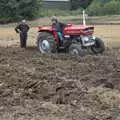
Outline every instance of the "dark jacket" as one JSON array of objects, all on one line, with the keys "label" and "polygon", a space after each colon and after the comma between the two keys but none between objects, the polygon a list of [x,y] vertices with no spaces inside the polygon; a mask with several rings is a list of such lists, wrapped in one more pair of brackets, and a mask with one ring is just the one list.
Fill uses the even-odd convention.
[{"label": "dark jacket", "polygon": [[63,23],[59,22],[58,22],[54,24],[52,24],[52,28],[55,28],[57,32],[63,32],[64,29],[67,25]]},{"label": "dark jacket", "polygon": [[23,23],[22,23],[18,25],[17,26],[15,29],[15,30],[18,34],[19,32],[26,33],[28,32],[30,28],[27,24]]}]

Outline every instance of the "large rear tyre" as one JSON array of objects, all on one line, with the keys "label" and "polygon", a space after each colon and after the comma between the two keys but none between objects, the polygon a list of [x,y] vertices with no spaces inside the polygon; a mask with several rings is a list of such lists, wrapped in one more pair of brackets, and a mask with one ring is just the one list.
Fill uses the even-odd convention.
[{"label": "large rear tyre", "polygon": [[92,52],[96,54],[103,53],[105,50],[105,45],[103,41],[99,38],[95,38],[95,46],[94,44],[91,48]]},{"label": "large rear tyre", "polygon": [[84,56],[85,53],[84,53],[83,49],[82,49],[80,44],[74,44],[76,43],[72,44],[71,44],[69,48],[69,54],[73,56],[82,56],[80,57]]},{"label": "large rear tyre", "polygon": [[49,33],[45,32],[41,32],[40,34],[39,32],[38,40],[37,44],[38,48],[39,51],[44,54],[49,53],[55,53],[57,49],[56,42],[54,39],[53,35]]}]

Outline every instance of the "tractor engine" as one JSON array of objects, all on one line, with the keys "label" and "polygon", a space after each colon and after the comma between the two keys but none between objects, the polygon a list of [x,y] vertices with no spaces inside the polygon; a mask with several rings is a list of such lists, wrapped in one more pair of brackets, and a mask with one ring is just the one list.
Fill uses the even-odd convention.
[{"label": "tractor engine", "polygon": [[68,39],[66,40],[71,39],[72,41],[73,42],[79,42],[85,47],[89,46],[94,44],[94,39],[93,35],[94,31],[94,27],[88,26],[79,26],[67,25],[69,26],[65,28],[64,31],[64,35],[65,39]]}]

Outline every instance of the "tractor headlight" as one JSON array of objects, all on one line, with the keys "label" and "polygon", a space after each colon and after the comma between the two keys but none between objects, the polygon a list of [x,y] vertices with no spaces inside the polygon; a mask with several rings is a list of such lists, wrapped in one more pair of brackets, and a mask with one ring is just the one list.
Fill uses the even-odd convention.
[{"label": "tractor headlight", "polygon": [[83,45],[83,46],[87,47],[93,45],[94,45],[94,40],[92,35],[87,35],[89,36],[82,36],[81,38]]},{"label": "tractor headlight", "polygon": [[89,40],[89,37],[87,36],[82,36],[82,40],[86,42],[90,41]]},{"label": "tractor headlight", "polygon": [[92,39],[95,40],[96,38],[97,37],[93,36]]}]

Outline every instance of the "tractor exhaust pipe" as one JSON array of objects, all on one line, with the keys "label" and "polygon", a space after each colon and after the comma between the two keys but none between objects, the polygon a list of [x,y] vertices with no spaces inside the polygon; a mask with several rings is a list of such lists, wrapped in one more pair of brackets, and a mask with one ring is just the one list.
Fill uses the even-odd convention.
[{"label": "tractor exhaust pipe", "polygon": [[85,10],[83,10],[83,26],[86,26],[86,21]]}]

